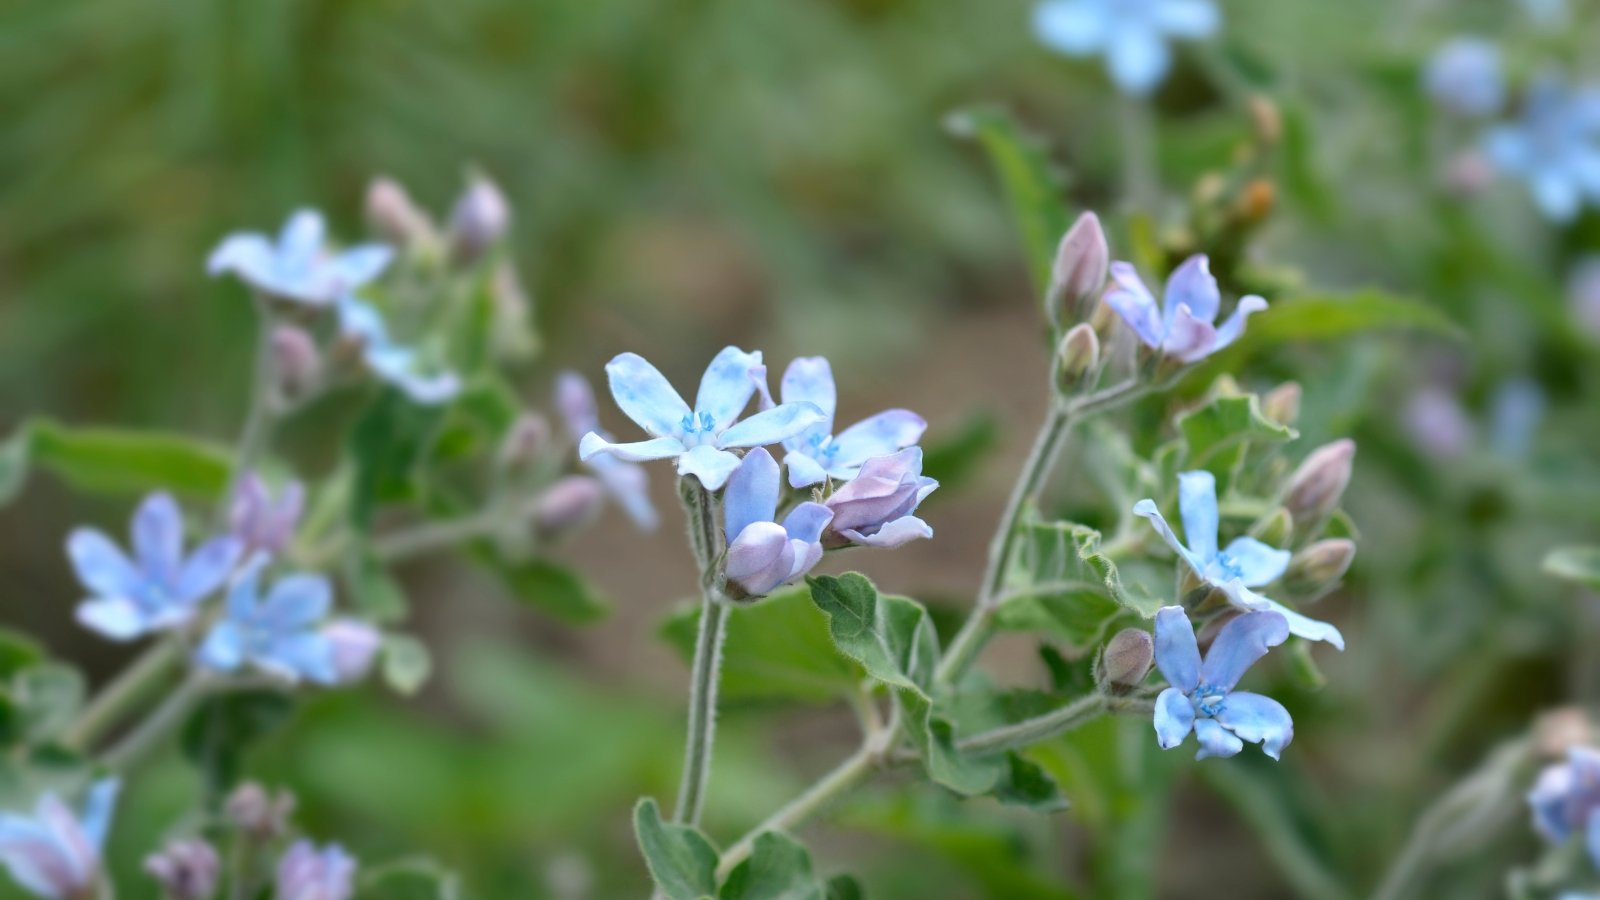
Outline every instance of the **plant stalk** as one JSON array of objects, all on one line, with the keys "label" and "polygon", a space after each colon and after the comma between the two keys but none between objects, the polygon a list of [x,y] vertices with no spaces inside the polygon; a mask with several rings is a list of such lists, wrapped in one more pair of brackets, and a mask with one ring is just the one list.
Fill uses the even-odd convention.
[{"label": "plant stalk", "polygon": [[163,639],[148,648],[97,693],[63,734],[62,740],[66,746],[80,752],[86,752],[137,705],[154,691],[161,681],[168,677],[181,659],[183,644],[174,634]]},{"label": "plant stalk", "polygon": [[702,595],[701,618],[691,670],[684,762],[678,797],[672,822],[693,825],[698,824],[703,806],[710,769],[714,740],[717,689],[720,675],[722,645],[726,627],[726,608],[714,584],[714,566],[722,553],[714,499],[697,479],[681,478],[680,493],[688,520],[691,546],[699,565]]}]

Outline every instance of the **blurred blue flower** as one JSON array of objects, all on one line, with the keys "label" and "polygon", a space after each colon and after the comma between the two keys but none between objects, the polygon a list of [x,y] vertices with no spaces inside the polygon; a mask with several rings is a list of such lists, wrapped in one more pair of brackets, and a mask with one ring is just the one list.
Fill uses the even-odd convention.
[{"label": "blurred blue flower", "polygon": [[1491,447],[1495,453],[1507,459],[1518,460],[1526,458],[1532,448],[1539,427],[1545,416],[1547,399],[1543,390],[1536,381],[1526,377],[1519,377],[1508,380],[1497,387],[1491,400],[1490,415]]},{"label": "blurred blue flower", "polygon": [[45,793],[39,799],[31,816],[14,813],[0,813],[0,861],[19,885],[35,896],[49,900],[97,900],[102,888],[102,854],[120,783],[113,778],[96,782],[90,789],[81,814],[75,814],[53,793]]},{"label": "blurred blue flower", "polygon": [[398,388],[419,404],[432,405],[446,402],[456,396],[461,387],[459,378],[452,372],[442,371],[427,372],[416,349],[393,343],[381,313],[371,304],[352,295],[345,295],[338,300],[340,331],[346,338],[359,346],[366,365],[382,380]]},{"label": "blurred blue flower", "polygon": [[1220,15],[1211,0],[1045,0],[1034,9],[1033,26],[1037,38],[1048,47],[1071,56],[1105,55],[1108,72],[1121,91],[1134,95],[1146,95],[1159,86],[1172,65],[1168,39],[1198,39],[1211,36],[1220,25]]},{"label": "blurred blue flower", "polygon": [[1233,343],[1243,333],[1247,317],[1267,308],[1266,300],[1253,295],[1242,297],[1230,317],[1219,326],[1213,325],[1220,310],[1221,297],[1216,279],[1210,274],[1208,257],[1196,254],[1180,265],[1168,279],[1160,306],[1129,262],[1113,262],[1111,272],[1115,286],[1105,291],[1104,300],[1128,325],[1146,346],[1186,363],[1193,363]]},{"label": "blurred blue flower", "polygon": [[353,895],[357,863],[341,846],[331,843],[320,849],[307,839],[294,842],[281,858],[276,874],[275,900],[348,900]]},{"label": "blurred blue flower", "polygon": [[334,684],[340,680],[333,642],[319,628],[331,608],[331,587],[323,575],[293,574],[278,579],[263,599],[260,593],[261,574],[267,563],[266,556],[256,556],[229,588],[225,614],[211,629],[196,651],[196,664],[215,672],[234,673],[248,666],[292,684],[304,679],[323,684]]},{"label": "blurred blue flower", "polygon": [[[597,477],[607,493],[627,514],[640,529],[651,530],[659,525],[659,516],[649,497],[648,475],[643,467],[609,454],[598,454],[590,457],[585,463]],[[559,375],[555,390],[555,405],[572,440],[577,442],[592,431],[606,441],[612,437],[600,427],[594,392],[588,380],[576,372],[566,371]]]},{"label": "blurred blue flower", "polygon": [[834,491],[823,503],[834,514],[823,538],[825,546],[835,548],[853,544],[886,548],[896,547],[915,539],[932,538],[932,528],[913,514],[920,502],[940,486],[936,480],[921,475],[923,452],[920,447],[909,447],[890,455],[867,460],[855,478]]},{"label": "blurred blue flower", "polygon": [[825,420],[821,410],[809,402],[783,403],[738,422],[739,416],[757,390],[751,372],[762,368],[761,353],[747,353],[731,345],[719,353],[704,372],[693,410],[655,367],[635,353],[618,354],[606,367],[612,395],[621,410],[653,437],[641,442],[614,444],[595,431],[585,434],[579,445],[580,458],[587,463],[599,453],[634,462],[676,457],[679,476],[696,476],[708,490],[720,490],[741,460],[731,449],[755,447],[782,442]]},{"label": "blurred blue flower", "polygon": [[1499,110],[1504,100],[1504,89],[1500,51],[1494,43],[1480,38],[1458,37],[1447,42],[1436,51],[1424,70],[1424,86],[1430,98],[1441,107],[1453,113],[1468,117],[1489,115]]},{"label": "blurred blue flower", "polygon": [[113,640],[129,640],[151,632],[167,629],[189,620],[205,597],[222,585],[240,558],[243,545],[232,535],[210,539],[185,557],[183,550],[183,521],[178,506],[170,495],[159,492],[148,496],[136,510],[130,528],[135,559],[130,560],[105,533],[93,528],[77,528],[68,536],[67,551],[80,582],[93,594],[76,608],[79,622]]},{"label": "blurred blue flower", "polygon": [[1555,75],[1545,74],[1534,81],[1525,93],[1519,121],[1492,129],[1485,137],[1485,152],[1494,165],[1504,173],[1526,179],[1537,206],[1550,219],[1565,223],[1576,217],[1585,202],[1600,203],[1600,88],[1589,86],[1572,88]]},{"label": "blurred blue flower", "polygon": [[[926,420],[909,410],[893,409],[876,414],[847,428],[836,436],[832,433],[837,402],[836,386],[827,360],[821,356],[797,358],[790,363],[780,384],[781,399],[786,403],[810,402],[821,410],[824,419],[782,443],[788,452],[783,460],[791,487],[798,488],[820,483],[830,478],[836,481],[847,481],[855,477],[868,459],[888,455],[917,443],[926,428]],[[775,405],[767,389],[764,369],[755,378],[765,409]]]},{"label": "blurred blue flower", "polygon": [[394,256],[390,247],[377,244],[360,245],[338,253],[331,252],[324,246],[325,224],[321,214],[313,210],[299,210],[290,217],[275,244],[269,236],[257,233],[236,233],[225,238],[212,252],[207,263],[208,273],[214,276],[231,272],[263,294],[318,306],[328,305],[377,277]]},{"label": "blurred blue flower", "polygon": [[725,532],[728,544],[724,570],[728,580],[757,598],[806,574],[824,554],[820,539],[824,529],[833,518],[833,512],[820,503],[806,501],[795,506],[780,524],[774,520],[782,491],[778,464],[765,448],[756,448],[748,452],[728,480],[724,503]]},{"label": "blurred blue flower", "polygon": [[1150,520],[1163,539],[1205,583],[1222,591],[1233,605],[1247,611],[1271,610],[1285,618],[1291,633],[1308,640],[1325,641],[1342,650],[1344,643],[1341,633],[1333,625],[1309,618],[1251,590],[1277,580],[1287,569],[1292,555],[1289,551],[1273,548],[1249,536],[1238,537],[1223,550],[1218,547],[1219,515],[1214,476],[1210,472],[1199,470],[1179,474],[1179,503],[1187,545],[1179,541],[1153,500],[1143,499],[1132,508],[1134,513]]},{"label": "blurred blue flower", "polygon": [[1538,25],[1545,27],[1552,27],[1566,24],[1568,17],[1568,5],[1567,0],[1520,0],[1526,14]]},{"label": "blurred blue flower", "polygon": [[303,510],[304,488],[298,481],[289,481],[274,498],[264,480],[252,471],[240,479],[230,506],[229,519],[230,532],[241,542],[245,556],[260,551],[276,554],[282,551],[292,540]]},{"label": "blurred blue flower", "polygon": [[1527,796],[1535,830],[1552,844],[1563,844],[1575,834],[1585,834],[1590,851],[1599,867],[1600,857],[1596,845],[1600,840],[1600,750],[1579,745],[1569,747],[1566,761],[1546,767],[1540,774]]},{"label": "blurred blue flower", "polygon": [[1167,606],[1158,611],[1156,618],[1155,661],[1170,685],[1156,699],[1153,723],[1162,749],[1176,748],[1193,730],[1201,746],[1195,758],[1230,757],[1241,751],[1245,742],[1260,743],[1264,752],[1275,760],[1293,738],[1293,722],[1286,708],[1265,695],[1232,690],[1246,671],[1271,648],[1285,642],[1290,630],[1282,615],[1269,611],[1245,613],[1224,624],[1202,662],[1193,628],[1182,606]]}]

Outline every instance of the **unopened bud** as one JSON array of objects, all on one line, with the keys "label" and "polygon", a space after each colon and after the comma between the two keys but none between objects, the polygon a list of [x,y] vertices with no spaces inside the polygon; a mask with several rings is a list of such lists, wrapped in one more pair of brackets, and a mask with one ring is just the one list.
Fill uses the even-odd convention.
[{"label": "unopened bud", "polygon": [[160,884],[165,900],[212,900],[217,891],[220,875],[220,859],[215,849],[202,839],[175,840],[159,853],[150,856],[145,860],[144,869]]},{"label": "unopened bud", "polygon": [[1236,206],[1236,217],[1242,224],[1251,225],[1265,221],[1271,214],[1276,202],[1277,191],[1271,181],[1258,178],[1251,181],[1245,186],[1238,199]]},{"label": "unopened bud", "polygon": [[1256,138],[1263,145],[1272,146],[1278,143],[1282,135],[1282,118],[1277,104],[1264,95],[1256,94],[1249,98],[1249,112]]},{"label": "unopened bud", "polygon": [[350,684],[362,680],[371,670],[383,642],[382,632],[366,622],[350,618],[340,618],[330,622],[321,629],[321,634],[329,642],[337,684]]},{"label": "unopened bud", "polygon": [[1293,381],[1281,384],[1263,396],[1261,403],[1263,413],[1272,420],[1286,426],[1292,426],[1299,417],[1302,389],[1298,383]]},{"label": "unopened bud", "polygon": [[536,534],[545,539],[552,539],[589,523],[598,513],[603,504],[603,493],[601,485],[596,479],[582,475],[572,475],[560,479],[542,494],[534,504],[533,523]]},{"label": "unopened bud", "polygon": [[1285,492],[1283,504],[1290,512],[1299,535],[1303,537],[1316,534],[1337,506],[1350,480],[1356,445],[1351,439],[1342,439],[1314,450],[1293,474]]},{"label": "unopened bud", "polygon": [[1092,326],[1087,323],[1079,323],[1068,330],[1061,340],[1058,351],[1060,372],[1064,387],[1071,387],[1087,380],[1098,369],[1100,358],[1100,342]]},{"label": "unopened bud", "polygon": [[536,412],[524,412],[516,418],[503,437],[497,456],[500,465],[507,469],[523,469],[534,463],[549,445],[550,427],[546,419]]},{"label": "unopened bud", "polygon": [[1355,543],[1346,538],[1318,540],[1295,554],[1284,576],[1285,587],[1292,593],[1301,596],[1315,596],[1326,592],[1336,585],[1352,564],[1356,551]]},{"label": "unopened bud", "polygon": [[1153,639],[1149,632],[1135,628],[1129,628],[1116,633],[1105,645],[1100,656],[1097,675],[1102,686],[1113,691],[1125,690],[1136,687],[1143,682],[1152,665],[1154,654]]},{"label": "unopened bud", "polygon": [[1109,247],[1098,216],[1092,212],[1083,212],[1060,241],[1052,268],[1053,295],[1059,295],[1064,303],[1076,308],[1097,297],[1105,285],[1109,267]]},{"label": "unopened bud", "polygon": [[270,335],[270,349],[275,379],[275,386],[279,396],[287,400],[302,399],[314,390],[320,376],[322,361],[314,340],[308,332],[296,326],[277,326]]},{"label": "unopened bud", "polygon": [[1283,547],[1291,541],[1293,536],[1293,519],[1287,509],[1280,506],[1256,522],[1250,530],[1250,536],[1272,547]]},{"label": "unopened bud", "polygon": [[401,248],[408,248],[432,242],[434,235],[434,228],[427,215],[416,206],[403,186],[392,178],[379,176],[368,185],[365,201],[365,216],[370,229],[385,240]]},{"label": "unopened bud", "polygon": [[272,793],[258,783],[248,782],[236,789],[226,802],[225,813],[228,821],[251,838],[259,842],[274,840],[287,834],[289,821],[296,804],[294,796],[286,791]]},{"label": "unopened bud", "polygon": [[511,223],[511,210],[508,202],[498,186],[482,175],[474,175],[466,188],[458,198],[451,214],[449,228],[451,259],[460,265],[469,265],[479,260],[506,235]]},{"label": "unopened bud", "polygon": [[1576,746],[1594,746],[1596,739],[1595,728],[1587,713],[1581,707],[1561,707],[1544,714],[1536,720],[1534,732],[1536,746],[1541,755],[1549,757],[1565,757],[1570,748]]}]

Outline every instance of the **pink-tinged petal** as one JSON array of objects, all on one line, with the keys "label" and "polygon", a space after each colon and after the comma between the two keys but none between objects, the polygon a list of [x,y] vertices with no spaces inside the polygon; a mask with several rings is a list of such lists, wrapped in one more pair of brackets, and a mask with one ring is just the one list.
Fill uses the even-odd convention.
[{"label": "pink-tinged petal", "polygon": [[77,607],[76,616],[81,624],[109,639],[117,641],[126,641],[139,637],[148,630],[145,616],[136,604],[124,597],[102,597],[84,601]]},{"label": "pink-tinged petal", "polygon": [[1238,576],[1244,586],[1251,588],[1267,585],[1281,577],[1288,567],[1292,556],[1290,551],[1273,548],[1254,538],[1245,536],[1234,539],[1224,551],[1238,571]]},{"label": "pink-tinged petal", "polygon": [[751,370],[762,366],[761,352],[747,353],[736,347],[729,346],[720,351],[707,368],[700,383],[695,408],[697,413],[712,417],[712,432],[721,432],[735,422],[755,392],[755,385],[750,376]]},{"label": "pink-tinged petal", "polygon": [[1185,529],[1184,538],[1189,551],[1199,560],[1209,560],[1217,555],[1220,516],[1216,491],[1215,477],[1210,471],[1196,470],[1178,474],[1178,496],[1181,518]]},{"label": "pink-tinged petal", "polygon": [[933,529],[920,518],[908,515],[888,522],[869,534],[852,529],[841,529],[837,532],[852,543],[886,549],[898,547],[913,540],[933,538]]},{"label": "pink-tinged petal", "polygon": [[782,403],[772,409],[757,413],[733,425],[720,433],[717,439],[717,445],[722,448],[742,448],[778,444],[825,420],[821,411],[811,403]]},{"label": "pink-tinged petal", "polygon": [[67,542],[67,553],[81,583],[96,595],[125,596],[139,593],[145,578],[104,533],[94,529],[78,528],[71,533]]},{"label": "pink-tinged petal", "polygon": [[169,585],[175,582],[182,562],[183,523],[178,506],[171,496],[163,491],[148,496],[135,511],[131,529],[135,554],[141,569],[150,577]]},{"label": "pink-tinged petal", "polygon": [[684,444],[675,438],[667,437],[638,442],[615,444],[606,440],[594,431],[584,436],[580,442],[579,451],[580,460],[590,462],[600,453],[626,462],[641,462],[678,457],[687,451]]},{"label": "pink-tinged petal", "polygon": [[783,402],[810,402],[820,410],[825,419],[817,424],[820,432],[825,435],[831,432],[836,411],[837,399],[836,387],[830,365],[826,357],[796,357],[787,368],[780,385],[780,396]]},{"label": "pink-tinged petal", "polygon": [[1217,330],[1213,352],[1232,344],[1243,334],[1247,318],[1252,314],[1266,310],[1268,306],[1267,302],[1259,296],[1250,295],[1241,298],[1234,310]]},{"label": "pink-tinged petal", "polygon": [[1275,760],[1280,758],[1281,750],[1291,742],[1293,737],[1293,723],[1288,711],[1274,699],[1254,693],[1234,691],[1228,694],[1216,718],[1219,723],[1245,742],[1261,744],[1263,752]]},{"label": "pink-tinged petal", "polygon": [[1113,309],[1134,332],[1141,342],[1152,348],[1160,347],[1163,331],[1160,311],[1153,296],[1146,287],[1131,264],[1119,261],[1112,263],[1110,268],[1111,276],[1116,286],[1106,291],[1103,297],[1104,302]]},{"label": "pink-tinged petal", "polygon": [[1195,721],[1194,729],[1200,744],[1200,749],[1195,756],[1197,760],[1213,757],[1226,758],[1238,754],[1243,748],[1243,742],[1214,719],[1200,718]]},{"label": "pink-tinged petal", "polygon": [[331,649],[332,661],[337,681],[342,684],[354,683],[365,677],[371,669],[383,642],[382,633],[371,625],[356,619],[336,619],[322,628],[321,633]]},{"label": "pink-tinged petal", "polygon": [[660,372],[640,355],[624,352],[612,359],[606,366],[609,385],[615,401],[622,411],[648,433],[658,438],[681,437],[685,419],[691,416],[691,409]]},{"label": "pink-tinged petal", "polygon": [[879,413],[847,428],[831,442],[832,458],[829,467],[856,468],[872,458],[886,456],[917,443],[927,428],[927,422],[916,413],[903,409],[895,409]]},{"label": "pink-tinged petal", "polygon": [[726,538],[731,543],[751,524],[758,522],[772,522],[774,518],[781,490],[778,464],[764,447],[749,451],[728,479],[724,496],[724,521]]},{"label": "pink-tinged petal", "polygon": [[755,522],[748,526],[730,543],[725,559],[725,573],[728,579],[753,595],[763,595],[782,584],[794,567],[795,553],[790,540],[781,526],[773,522]]},{"label": "pink-tinged petal", "polygon": [[1193,706],[1186,694],[1174,687],[1168,687],[1159,694],[1155,703],[1153,723],[1160,747],[1165,750],[1179,746],[1193,729],[1194,723],[1194,713]]},{"label": "pink-tinged petal", "polygon": [[1199,684],[1201,661],[1193,626],[1182,606],[1168,606],[1159,610],[1155,618],[1155,662],[1170,686],[1185,694],[1192,692]]},{"label": "pink-tinged petal", "polygon": [[798,489],[827,481],[829,474],[815,459],[800,452],[791,452],[785,455],[784,464],[788,471],[788,481],[791,487]]},{"label": "pink-tinged petal", "polygon": [[740,463],[740,458],[735,454],[706,445],[702,445],[691,449],[678,457],[677,471],[680,477],[697,477],[705,488],[713,491],[721,489]]},{"label": "pink-tinged petal", "polygon": [[648,475],[642,467],[605,454],[590,458],[588,465],[604,486],[607,492],[624,510],[637,527],[645,531],[654,530],[659,524],[659,516],[650,498]]},{"label": "pink-tinged petal", "polygon": [[1220,310],[1220,291],[1216,280],[1209,271],[1209,260],[1204,254],[1198,254],[1190,257],[1175,270],[1169,278],[1164,293],[1164,323],[1169,332],[1181,307],[1186,305],[1195,319],[1207,323],[1214,322]]},{"label": "pink-tinged petal", "polygon": [[1206,560],[1202,559],[1188,549],[1177,537],[1153,500],[1145,499],[1134,505],[1132,512],[1148,520],[1167,544],[1197,573],[1204,573]]},{"label": "pink-tinged petal", "polygon": [[36,806],[35,816],[50,832],[61,857],[69,865],[73,883],[84,887],[94,882],[100,867],[99,851],[84,832],[74,812],[63,803],[51,792],[41,797]]},{"label": "pink-tinged petal", "polygon": [[1213,325],[1196,318],[1186,304],[1180,304],[1177,308],[1170,327],[1161,345],[1162,352],[1183,362],[1192,363],[1204,358],[1216,349],[1216,331]]},{"label": "pink-tinged petal", "polygon": [[1248,612],[1231,620],[1224,625],[1209,649],[1201,668],[1200,681],[1209,687],[1224,690],[1231,690],[1249,668],[1272,648],[1283,643],[1289,636],[1288,622],[1282,615],[1272,611]]},{"label": "pink-tinged petal", "polygon": [[793,563],[790,571],[784,581],[785,584],[793,583],[806,574],[820,561],[825,552],[819,543],[790,539],[790,548],[793,553]]}]

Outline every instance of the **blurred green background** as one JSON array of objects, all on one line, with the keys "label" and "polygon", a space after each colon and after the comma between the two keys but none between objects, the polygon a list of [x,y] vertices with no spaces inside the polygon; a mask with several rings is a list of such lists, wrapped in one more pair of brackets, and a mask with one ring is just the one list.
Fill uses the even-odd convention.
[{"label": "blurred green background", "polygon": [[[507,0],[296,2],[10,0],[0,21],[0,431],[32,415],[232,437],[246,392],[253,321],[242,290],[204,277],[204,254],[228,230],[274,228],[293,207],[316,204],[353,240],[368,179],[389,174],[432,209],[447,209],[469,165],[491,173],[515,205],[514,252],[536,304],[545,355],[518,376],[528,403],[542,407],[558,367],[595,376],[615,352],[638,350],[684,384],[722,344],[764,348],[774,369],[800,353],[833,357],[846,419],[903,404],[930,418],[930,444],[962,433],[994,436],[978,471],[928,506],[938,538],[861,564],[888,588],[958,609],[976,581],[987,537],[1044,402],[1046,359],[1019,239],[983,154],[943,126],[952,110],[1002,105],[1043,138],[1068,183],[1067,202],[1118,217],[1119,102],[1095,61],[1065,61],[1033,43],[1026,3],[989,0]],[[1283,689],[1300,733],[1281,768],[1251,756],[1202,768],[1173,753],[1150,762],[1148,723],[1101,723],[1058,749],[1103,771],[1180,778],[1172,807],[1130,822],[1106,786],[1077,785],[1075,811],[1047,820],[922,790],[867,789],[807,836],[823,870],[860,872],[873,898],[1068,897],[1083,869],[1119,865],[1124,897],[1356,897],[1369,890],[1424,802],[1545,705],[1600,699],[1592,658],[1600,605],[1538,570],[1545,549],[1600,537],[1600,378],[1595,339],[1572,326],[1564,290],[1567,266],[1600,243],[1600,218],[1559,230],[1540,221],[1518,185],[1497,185],[1467,202],[1445,189],[1449,149],[1471,138],[1431,112],[1418,87],[1421,64],[1445,37],[1468,30],[1504,38],[1513,73],[1581,59],[1600,23],[1578,4],[1573,28],[1532,30],[1514,3],[1226,0],[1221,39],[1185,50],[1156,103],[1165,204],[1151,212],[1160,228],[1182,228],[1186,199],[1252,135],[1249,97],[1263,93],[1279,107],[1284,137],[1266,172],[1278,203],[1247,257],[1325,290],[1376,286],[1426,302],[1460,325],[1459,336],[1378,335],[1248,348],[1227,361],[1253,390],[1293,377],[1305,386],[1302,451],[1346,433],[1362,447],[1348,508],[1364,534],[1349,588],[1319,608],[1351,637],[1351,651],[1324,659],[1326,690]],[[509,604],[483,576],[443,562],[404,570],[421,629],[442,659],[423,696],[405,703],[377,689],[315,700],[303,720],[250,760],[252,773],[298,790],[312,832],[347,842],[364,860],[424,852],[463,872],[472,897],[638,897],[646,892],[626,813],[639,794],[669,795],[678,766],[684,669],[655,628],[694,583],[664,470],[655,484],[667,527],[640,537],[614,512],[571,551],[615,602],[610,619],[580,630]],[[79,498],[45,476],[0,516],[0,620],[42,633],[52,648],[103,678],[124,656],[71,624],[75,588],[60,547],[67,529],[88,521],[119,531],[130,503]],[[723,718],[708,828],[729,837],[760,818],[853,745],[849,711],[733,705]],[[175,758],[138,786],[113,850],[129,897],[148,896],[135,868],[195,788]],[[1408,394],[1437,384],[1473,427],[1447,460],[1418,449]],[[1534,383],[1547,401],[1528,449],[1495,449],[1492,398],[1513,379]],[[1530,858],[1534,841],[1520,835],[1456,867],[1432,896],[1493,896],[1506,861]],[[1027,643],[998,643],[990,655],[1007,679],[1041,678]],[[1117,821],[1123,853],[1093,846],[1080,822]]]}]

